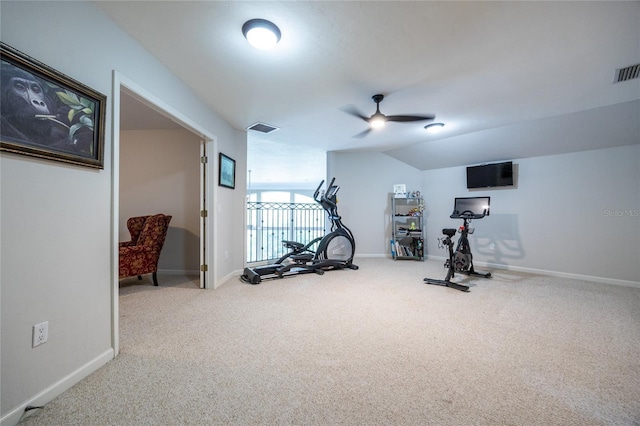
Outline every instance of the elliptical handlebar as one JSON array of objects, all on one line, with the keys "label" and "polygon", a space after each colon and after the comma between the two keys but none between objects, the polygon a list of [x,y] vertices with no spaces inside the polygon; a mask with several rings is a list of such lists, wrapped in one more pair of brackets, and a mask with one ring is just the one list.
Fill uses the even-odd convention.
[{"label": "elliptical handlebar", "polygon": [[337,193],[340,188],[339,186],[334,186],[335,176],[328,185],[326,190],[321,190],[322,186],[325,182],[323,179],[315,191],[313,196],[314,200],[320,204],[328,210],[335,209],[337,206],[336,202],[333,200]]},{"label": "elliptical handlebar", "polygon": [[320,199],[318,199],[318,196],[320,193],[321,188],[325,181],[323,180],[322,180],[315,191],[313,197],[316,202],[320,202]]},{"label": "elliptical handlebar", "polygon": [[333,185],[335,181],[335,177],[333,177],[329,185],[328,184],[328,188],[331,188]]}]

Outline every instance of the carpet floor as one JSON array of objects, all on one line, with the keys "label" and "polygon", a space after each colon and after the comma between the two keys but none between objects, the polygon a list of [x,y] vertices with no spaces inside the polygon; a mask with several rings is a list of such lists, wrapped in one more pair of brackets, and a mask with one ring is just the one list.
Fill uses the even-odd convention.
[{"label": "carpet floor", "polygon": [[640,425],[640,289],[494,269],[492,278],[455,277],[471,287],[469,294],[439,286],[423,284],[423,277],[442,278],[446,274],[440,261],[417,262],[367,258],[355,260],[361,269],[302,275],[249,286],[235,277],[216,290],[198,290],[197,277],[160,276],[160,287],[133,279],[120,284],[120,355],[21,423],[25,425],[547,425]]}]

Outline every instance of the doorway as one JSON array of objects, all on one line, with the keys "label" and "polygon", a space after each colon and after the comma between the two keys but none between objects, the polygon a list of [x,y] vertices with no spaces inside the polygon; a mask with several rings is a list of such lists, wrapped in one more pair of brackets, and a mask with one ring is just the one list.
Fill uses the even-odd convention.
[{"label": "doorway", "polygon": [[[200,255],[201,243],[200,224],[202,199],[201,164],[200,160],[202,139],[195,134],[151,109],[134,95],[122,89],[120,101],[120,121],[119,232],[119,241],[127,241],[129,237],[126,222],[127,218],[160,213],[171,215],[171,220],[158,265],[160,275],[199,275],[201,262]],[[202,281],[199,288],[205,288]]]},{"label": "doorway", "polygon": [[[214,228],[213,219],[206,214],[213,204],[212,185],[206,183],[206,176],[213,176],[210,170],[213,166],[210,162],[204,161],[201,156],[206,152],[215,152],[215,138],[204,131],[180,113],[162,102],[133,82],[114,71],[113,99],[113,206],[112,223],[114,247],[114,261],[112,301],[113,345],[115,354],[119,354],[119,307],[118,250],[117,246],[122,234],[127,238],[126,219],[120,217],[121,208],[120,178],[127,164],[121,164],[121,143],[126,143],[126,137],[122,137],[123,132],[155,132],[146,143],[147,153],[172,146],[171,142],[154,143],[158,134],[168,134],[177,135],[177,142],[173,141],[173,149],[183,157],[181,165],[173,160],[171,152],[163,156],[171,158],[167,163],[184,175],[180,183],[182,187],[169,192],[183,191],[187,188],[194,193],[180,200],[179,209],[190,210],[196,220],[180,230],[174,227],[174,236],[168,235],[162,252],[169,251],[167,244],[172,237],[179,247],[172,257],[180,257],[191,262],[188,267],[172,266],[177,270],[182,269],[199,275],[199,288],[213,288],[213,282],[209,285],[209,272],[213,272],[213,248],[209,235]],[[150,210],[142,214],[169,213],[161,211],[153,211],[154,207],[150,204]],[[189,173],[182,173],[185,169],[189,169]],[[161,193],[156,199],[163,198]]]}]

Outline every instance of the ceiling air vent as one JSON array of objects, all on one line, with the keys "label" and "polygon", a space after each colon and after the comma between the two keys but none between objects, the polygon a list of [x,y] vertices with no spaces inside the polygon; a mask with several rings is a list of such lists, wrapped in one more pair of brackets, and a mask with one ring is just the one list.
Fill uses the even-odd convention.
[{"label": "ceiling air vent", "polygon": [[615,78],[614,83],[621,82],[640,77],[640,64],[636,64],[620,69],[616,70],[616,74]]},{"label": "ceiling air vent", "polygon": [[257,122],[248,127],[247,126],[247,130],[257,131],[258,132],[266,134],[279,130],[279,128],[274,126],[269,125],[264,123]]}]

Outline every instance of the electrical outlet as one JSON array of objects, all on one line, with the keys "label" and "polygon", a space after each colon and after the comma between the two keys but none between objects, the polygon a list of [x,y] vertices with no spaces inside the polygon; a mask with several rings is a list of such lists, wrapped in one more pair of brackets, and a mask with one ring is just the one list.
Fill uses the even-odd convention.
[{"label": "electrical outlet", "polygon": [[225,259],[227,259],[228,261],[229,257],[229,252],[227,251],[225,251]]},{"label": "electrical outlet", "polygon": [[48,321],[43,322],[33,326],[32,347],[36,348],[35,347],[47,342],[48,338]]}]

